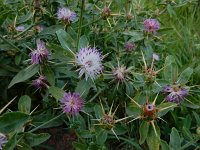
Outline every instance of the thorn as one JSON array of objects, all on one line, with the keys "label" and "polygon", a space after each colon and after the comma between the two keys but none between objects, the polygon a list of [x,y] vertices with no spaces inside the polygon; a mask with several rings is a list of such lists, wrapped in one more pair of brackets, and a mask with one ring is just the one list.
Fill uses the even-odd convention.
[{"label": "thorn", "polygon": [[130,120],[132,121],[127,122],[129,123],[136,120],[141,118],[141,116],[140,116],[136,117],[137,118]]},{"label": "thorn", "polygon": [[152,104],[155,105],[157,98],[159,94],[160,93],[158,93],[155,98]]},{"label": "thorn", "polygon": [[141,108],[141,105],[136,102],[136,101],[126,94],[131,100],[132,101],[140,108]]},{"label": "thorn", "polygon": [[155,126],[154,121],[149,122],[152,124],[154,131],[156,135],[157,136],[158,136]]}]

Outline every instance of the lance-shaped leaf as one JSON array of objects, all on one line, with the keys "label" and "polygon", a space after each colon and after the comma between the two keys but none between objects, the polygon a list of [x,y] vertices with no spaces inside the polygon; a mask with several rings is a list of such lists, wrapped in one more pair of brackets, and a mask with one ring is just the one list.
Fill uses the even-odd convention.
[{"label": "lance-shaped leaf", "polygon": [[0,117],[0,132],[3,133],[8,133],[16,131],[23,127],[24,124],[28,121],[29,117],[30,116],[24,113],[18,112],[10,112],[8,113],[7,113]]},{"label": "lance-shaped leaf", "polygon": [[178,105],[174,103],[166,102],[168,103],[163,103],[159,105],[158,106],[158,114],[157,112],[158,117],[162,117],[163,116],[168,112],[171,110],[172,110]]},{"label": "lance-shaped leaf", "polygon": [[177,67],[175,60],[175,59],[174,57],[170,55],[171,56],[167,56],[165,60],[164,70],[163,73],[164,71],[164,76],[165,80],[169,81],[170,83],[174,82],[174,81],[177,77],[178,72]]},{"label": "lance-shaped leaf", "polygon": [[193,72],[193,69],[189,67],[185,69],[180,75],[177,81],[177,83],[181,84],[182,85],[186,84],[189,80]]},{"label": "lance-shaped leaf", "polygon": [[181,149],[181,141],[180,136],[177,130],[175,129],[177,128],[172,128],[172,130],[170,136],[170,141],[169,146],[170,144],[170,149],[178,150]]},{"label": "lance-shaped leaf", "polygon": [[13,85],[17,83],[22,82],[30,78],[34,75],[39,71],[39,65],[31,64],[33,65],[31,65],[17,73],[17,75],[13,78],[8,87],[9,88],[13,86]]},{"label": "lance-shaped leaf", "polygon": [[142,121],[142,123],[141,123],[139,128],[140,138],[139,143],[142,144],[143,144],[147,137],[149,129],[149,123],[146,121]]}]

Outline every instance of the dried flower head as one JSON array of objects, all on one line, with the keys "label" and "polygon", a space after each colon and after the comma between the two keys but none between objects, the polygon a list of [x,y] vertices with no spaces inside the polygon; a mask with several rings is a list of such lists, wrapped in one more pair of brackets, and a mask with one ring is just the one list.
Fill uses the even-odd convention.
[{"label": "dried flower head", "polygon": [[130,52],[136,48],[136,47],[135,43],[131,42],[127,42],[125,45],[125,50],[129,52]]},{"label": "dried flower head", "polygon": [[104,7],[103,11],[102,12],[102,17],[105,19],[111,15],[111,11],[109,7]]},{"label": "dried flower head", "polygon": [[154,104],[148,103],[144,105],[143,108],[143,114],[144,116],[142,117],[154,117],[154,116],[156,112],[156,106]]},{"label": "dried flower head", "polygon": [[93,48],[89,47],[84,47],[86,48],[81,48],[77,55],[76,56],[76,63],[81,67],[78,69],[79,73],[79,77],[81,77],[84,73],[85,75],[86,80],[87,80],[89,76],[91,79],[95,79],[97,75],[101,73],[103,68],[102,61],[102,57],[100,52],[94,47]]},{"label": "dried flower head", "polygon": [[160,25],[159,22],[155,19],[147,19],[143,22],[145,31],[149,32],[150,33],[156,33],[156,31],[160,29]]},{"label": "dried flower head", "polygon": [[32,81],[34,82],[32,82],[33,86],[37,89],[40,89],[44,87],[47,88],[48,87],[47,82],[47,78],[45,76],[41,75],[40,74],[39,78],[38,78]]},{"label": "dried flower head", "polygon": [[31,63],[34,64],[41,64],[46,60],[47,60],[50,55],[50,54],[47,48],[46,47],[44,42],[40,40],[37,40],[36,45],[37,43],[37,49],[33,51],[29,54],[31,57]]},{"label": "dried flower head", "polygon": [[4,145],[4,144],[8,142],[7,139],[7,138],[4,134],[0,133],[0,150],[2,150]]},{"label": "dried flower head", "polygon": [[114,76],[116,80],[120,81],[124,81],[125,79],[125,77],[128,72],[127,68],[126,67],[122,65],[123,66],[119,66],[112,71],[113,75]]},{"label": "dried flower head", "polygon": [[189,92],[190,91],[186,88],[176,84],[174,85],[168,85],[163,87],[163,93],[165,93],[167,95],[165,99],[166,101],[170,102],[179,103],[183,101],[186,96],[188,96]]},{"label": "dried flower head", "polygon": [[67,92],[69,93],[65,93],[63,97],[60,102],[61,102],[61,107],[62,105],[63,112],[71,115],[75,115],[79,113],[83,107],[84,106],[84,102],[82,98],[80,97],[79,93],[75,93]]},{"label": "dried flower head", "polygon": [[37,32],[39,33],[44,30],[44,26],[42,25],[39,25],[35,26],[36,33]]},{"label": "dried flower head", "polygon": [[77,14],[69,9],[64,7],[60,7],[58,10],[57,15],[58,19],[64,21],[66,23],[71,23],[71,22],[75,21]]}]

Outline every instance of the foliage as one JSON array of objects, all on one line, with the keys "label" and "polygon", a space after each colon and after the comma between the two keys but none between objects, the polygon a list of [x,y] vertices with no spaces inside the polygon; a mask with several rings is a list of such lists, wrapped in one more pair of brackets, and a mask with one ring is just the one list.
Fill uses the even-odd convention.
[{"label": "foliage", "polygon": [[[110,149],[132,149],[167,150],[196,149],[200,148],[199,140],[200,136],[199,97],[199,78],[200,71],[199,60],[200,50],[199,42],[200,38],[199,31],[200,8],[197,1],[193,0],[157,0],[153,1],[143,0],[115,0],[111,1],[89,0],[4,0],[0,2],[0,84],[1,88],[0,97],[0,133],[7,136],[7,143],[2,145],[4,150],[40,148],[51,135],[47,133],[41,133],[41,129],[55,127],[73,129],[77,139],[73,144],[74,148],[78,150],[95,149],[103,150]],[[75,113],[81,109],[79,113],[71,114],[65,109],[73,109]],[[67,8],[66,12],[58,13],[60,7]],[[79,103],[79,109],[75,105],[84,99],[84,108]],[[147,28],[149,24],[155,26]],[[61,103],[65,98],[65,104]],[[70,98],[68,92],[72,93]]]}]

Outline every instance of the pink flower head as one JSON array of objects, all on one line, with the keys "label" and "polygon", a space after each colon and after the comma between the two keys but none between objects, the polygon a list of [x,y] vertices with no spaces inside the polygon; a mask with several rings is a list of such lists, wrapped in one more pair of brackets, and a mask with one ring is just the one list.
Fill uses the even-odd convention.
[{"label": "pink flower head", "polygon": [[74,21],[75,21],[77,14],[69,9],[64,7],[60,7],[58,10],[57,15],[58,19],[61,20],[66,21],[64,22],[70,23]]},{"label": "pink flower head", "polygon": [[81,67],[77,70],[79,70],[79,77],[81,77],[84,73],[85,75],[86,80],[87,80],[89,76],[91,79],[95,79],[98,74],[100,74],[103,68],[102,61],[102,57],[100,52],[94,47],[93,48],[89,47],[84,47],[86,48],[81,48],[77,55],[76,56],[76,63]]},{"label": "pink flower head", "polygon": [[7,138],[4,134],[0,133],[0,150],[2,150],[4,145],[4,144],[8,142],[7,139]]},{"label": "pink flower head", "polygon": [[160,25],[159,22],[155,19],[147,19],[143,22],[145,31],[149,32],[150,33],[156,33],[156,31],[160,29]]},{"label": "pink flower head", "polygon": [[67,92],[69,93],[65,93],[63,97],[60,102],[61,102],[61,106],[63,110],[63,112],[71,115],[75,115],[80,112],[84,105],[84,101],[83,100],[80,96],[79,93],[75,93]]},{"label": "pink flower head", "polygon": [[158,54],[154,53],[153,54],[153,59],[159,61],[160,60],[160,56]]},{"label": "pink flower head", "polygon": [[31,63],[34,64],[41,64],[46,60],[49,58],[50,54],[47,48],[46,47],[44,42],[40,40],[37,40],[37,49],[33,51],[29,54],[31,57]]},{"label": "pink flower head", "polygon": [[32,85],[33,83],[33,87],[34,85],[36,89],[39,89],[43,87],[47,87],[47,80],[45,76],[41,75],[40,74],[39,78],[38,78],[34,80],[33,79]]},{"label": "pink flower head", "polygon": [[17,31],[24,31],[25,29],[25,27],[23,26],[18,26],[14,29]]},{"label": "pink flower head", "polygon": [[168,85],[162,88],[164,89],[162,90],[164,94],[165,93],[167,95],[165,99],[166,101],[171,102],[179,103],[184,100],[184,99],[187,95],[188,97],[189,91],[187,88],[176,85],[171,85],[173,86]]},{"label": "pink flower head", "polygon": [[130,52],[136,48],[136,47],[135,43],[131,42],[127,42],[125,45],[125,47],[126,51]]}]

